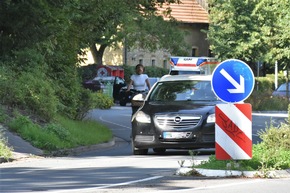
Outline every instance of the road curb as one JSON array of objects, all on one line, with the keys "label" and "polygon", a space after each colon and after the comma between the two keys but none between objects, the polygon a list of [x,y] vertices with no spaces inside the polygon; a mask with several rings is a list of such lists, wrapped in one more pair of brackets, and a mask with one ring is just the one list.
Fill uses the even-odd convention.
[{"label": "road curb", "polygon": [[195,175],[199,176],[212,177],[242,177],[255,178],[259,177],[272,178],[290,178],[290,169],[284,170],[278,170],[262,172],[263,171],[248,171],[228,170],[215,170],[209,169],[195,168],[183,167],[178,168],[175,173],[177,175],[184,176]]},{"label": "road curb", "polygon": [[70,155],[77,154],[89,151],[97,150],[98,149],[102,149],[114,146],[115,144],[115,136],[113,139],[107,142],[93,145],[85,146],[81,146],[76,148],[60,150],[51,152],[48,154],[47,155],[53,156],[57,156]]},{"label": "road curb", "polygon": [[83,146],[75,148],[69,149],[60,150],[51,152],[47,154],[43,153],[40,149],[41,153],[37,152],[37,154],[31,153],[25,153],[15,152],[15,150],[12,151],[12,157],[8,159],[6,159],[2,157],[0,157],[0,164],[3,163],[15,161],[26,158],[35,157],[57,156],[63,156],[76,154],[81,153],[88,151],[92,151],[94,150],[107,148],[111,147],[115,145],[115,138],[111,138],[113,139],[107,142],[93,145],[87,146]]}]

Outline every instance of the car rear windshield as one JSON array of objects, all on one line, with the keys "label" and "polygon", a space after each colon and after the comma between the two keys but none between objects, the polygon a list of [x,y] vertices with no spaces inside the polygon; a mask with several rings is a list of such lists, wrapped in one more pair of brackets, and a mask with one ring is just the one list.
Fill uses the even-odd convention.
[{"label": "car rear windshield", "polygon": [[159,82],[153,89],[149,97],[149,101],[160,101],[165,102],[170,101],[168,102],[177,101],[214,101],[218,100],[212,90],[210,81],[189,80],[187,81],[177,81],[163,82]]},{"label": "car rear windshield", "polygon": [[[284,84],[280,85],[280,87],[276,90],[278,91],[282,91],[286,92],[287,88],[286,87],[287,84]],[[290,88],[290,83],[289,85],[289,90]]]}]

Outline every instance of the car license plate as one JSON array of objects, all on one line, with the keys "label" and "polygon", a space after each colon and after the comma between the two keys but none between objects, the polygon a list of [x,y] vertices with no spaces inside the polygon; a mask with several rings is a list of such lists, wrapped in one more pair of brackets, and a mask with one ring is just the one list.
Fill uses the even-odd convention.
[{"label": "car license plate", "polygon": [[176,139],[189,138],[189,137],[191,134],[191,132],[163,132],[163,138],[166,139]]}]

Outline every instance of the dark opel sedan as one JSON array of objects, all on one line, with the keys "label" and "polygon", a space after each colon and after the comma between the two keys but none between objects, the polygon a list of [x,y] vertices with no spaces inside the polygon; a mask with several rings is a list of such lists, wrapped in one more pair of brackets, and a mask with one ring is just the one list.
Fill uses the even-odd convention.
[{"label": "dark opel sedan", "polygon": [[[215,105],[222,102],[215,96],[211,88],[211,76],[189,75],[166,75],[159,80],[150,91],[144,100],[143,104],[136,113],[132,116],[132,144],[133,154],[147,154],[149,148],[153,148],[153,151],[157,153],[162,153],[166,151],[166,149],[185,149],[208,148],[214,148],[215,144]],[[142,100],[142,95],[137,96],[132,100]]]}]

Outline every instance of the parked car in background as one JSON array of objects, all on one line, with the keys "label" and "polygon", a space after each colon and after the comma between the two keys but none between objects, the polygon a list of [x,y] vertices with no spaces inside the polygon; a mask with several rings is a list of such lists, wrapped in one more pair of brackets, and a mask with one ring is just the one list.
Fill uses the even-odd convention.
[{"label": "parked car in background", "polygon": [[96,92],[99,91],[101,91],[102,92],[104,88],[104,84],[97,80],[91,79],[93,80],[88,80],[84,82],[83,83],[83,87],[87,89],[89,89]]},{"label": "parked car in background", "polygon": [[[121,87],[119,94],[119,102],[120,106],[126,106],[127,103],[131,103],[132,97],[136,94],[138,93],[133,89],[133,86],[130,90],[130,92],[126,92],[127,90],[127,86],[126,86],[122,88]],[[149,80],[151,87],[161,78],[158,77],[149,77]],[[147,87],[148,91],[150,90]]]},{"label": "parked car in background", "polygon": [[[272,94],[272,96],[285,97],[287,97],[287,84],[285,83],[281,84]],[[290,97],[290,83],[288,83],[288,97]]]},{"label": "parked car in background", "polygon": [[85,88],[92,89],[90,90],[97,91],[101,91],[106,94],[107,94],[113,98],[115,102],[116,101],[119,101],[119,93],[122,87],[126,86],[125,80],[123,78],[116,76],[102,76],[98,77],[95,77],[94,79],[87,81],[83,84]]},{"label": "parked car in background", "polygon": [[223,102],[218,99],[213,92],[211,86],[211,76],[193,75],[166,75],[159,80],[151,89],[145,99],[140,95],[136,95],[132,100],[144,100],[143,103],[137,112],[132,116],[132,146],[133,154],[147,154],[149,148],[152,148],[155,153],[162,153],[166,151],[166,149],[185,149],[208,148],[215,148],[215,105]]}]

